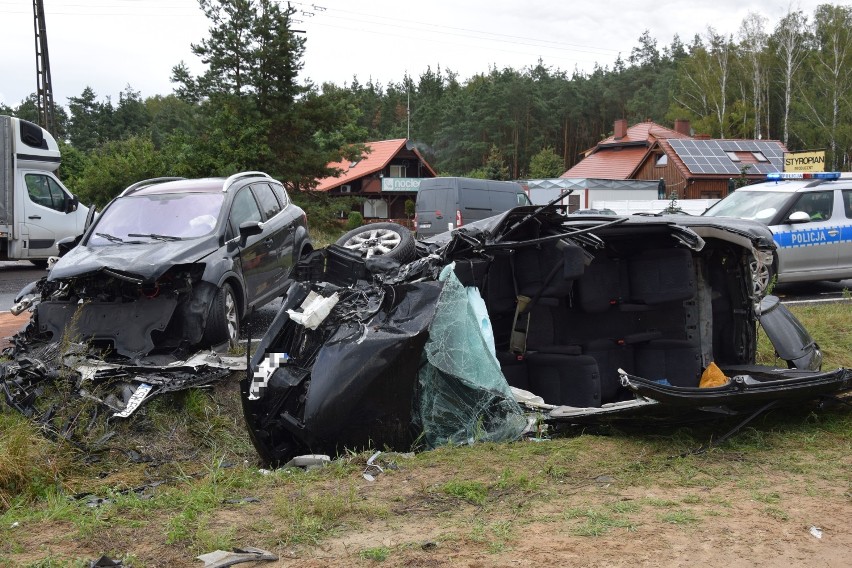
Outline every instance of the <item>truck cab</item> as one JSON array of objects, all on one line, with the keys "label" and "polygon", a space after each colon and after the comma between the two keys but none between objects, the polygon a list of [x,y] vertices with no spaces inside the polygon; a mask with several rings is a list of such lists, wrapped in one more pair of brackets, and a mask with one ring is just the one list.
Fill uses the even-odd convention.
[{"label": "truck cab", "polygon": [[58,144],[51,134],[37,125],[24,120],[8,116],[0,116],[0,260],[30,260],[37,264],[46,263],[48,258],[59,254],[57,244],[60,240],[81,235],[85,229],[89,208],[80,205],[78,200],[55,175],[61,160]]}]

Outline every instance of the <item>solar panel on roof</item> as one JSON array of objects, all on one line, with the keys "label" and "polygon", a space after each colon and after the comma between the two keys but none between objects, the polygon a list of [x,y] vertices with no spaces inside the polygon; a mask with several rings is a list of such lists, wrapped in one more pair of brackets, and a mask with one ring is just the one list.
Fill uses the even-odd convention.
[{"label": "solar panel on roof", "polygon": [[767,173],[782,170],[783,151],[777,142],[754,140],[702,140],[668,139],[669,144],[690,171],[696,173],[710,174],[714,173],[735,175],[740,174],[740,163],[732,161],[726,152],[761,152],[770,162],[759,162],[755,164],[749,164],[749,173]]}]

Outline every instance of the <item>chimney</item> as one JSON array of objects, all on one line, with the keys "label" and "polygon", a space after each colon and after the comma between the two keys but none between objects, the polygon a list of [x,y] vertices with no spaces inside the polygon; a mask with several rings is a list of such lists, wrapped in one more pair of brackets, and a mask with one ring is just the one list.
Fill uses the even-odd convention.
[{"label": "chimney", "polygon": [[676,119],[674,123],[674,130],[679,133],[683,134],[687,136],[691,136],[690,121],[685,119]]},{"label": "chimney", "polygon": [[619,140],[625,137],[627,133],[627,123],[626,119],[617,119],[614,123],[614,139]]}]

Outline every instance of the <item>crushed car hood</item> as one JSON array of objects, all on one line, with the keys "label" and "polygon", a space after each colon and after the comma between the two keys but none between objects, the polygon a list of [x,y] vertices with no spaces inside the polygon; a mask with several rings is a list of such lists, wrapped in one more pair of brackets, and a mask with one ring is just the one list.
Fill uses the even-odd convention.
[{"label": "crushed car hood", "polygon": [[175,241],[152,241],[141,244],[128,243],[99,246],[80,245],[72,249],[55,264],[48,275],[48,280],[57,280],[73,277],[107,268],[111,270],[138,276],[146,280],[155,280],[173,266],[197,262],[217,249],[219,244],[214,236]]}]

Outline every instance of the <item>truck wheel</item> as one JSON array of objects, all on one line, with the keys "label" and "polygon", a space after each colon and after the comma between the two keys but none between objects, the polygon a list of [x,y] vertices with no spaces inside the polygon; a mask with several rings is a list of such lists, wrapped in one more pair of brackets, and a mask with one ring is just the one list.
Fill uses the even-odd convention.
[{"label": "truck wheel", "polygon": [[240,325],[239,309],[236,297],[230,284],[225,283],[218,291],[211,305],[202,341],[206,345],[217,345],[227,341],[230,345],[235,345],[239,339]]},{"label": "truck wheel", "polygon": [[415,242],[414,237],[410,230],[396,223],[383,222],[370,224],[351,230],[337,240],[336,244],[356,252],[360,252],[363,258],[370,258],[376,256],[385,256],[405,264],[415,259]]}]

